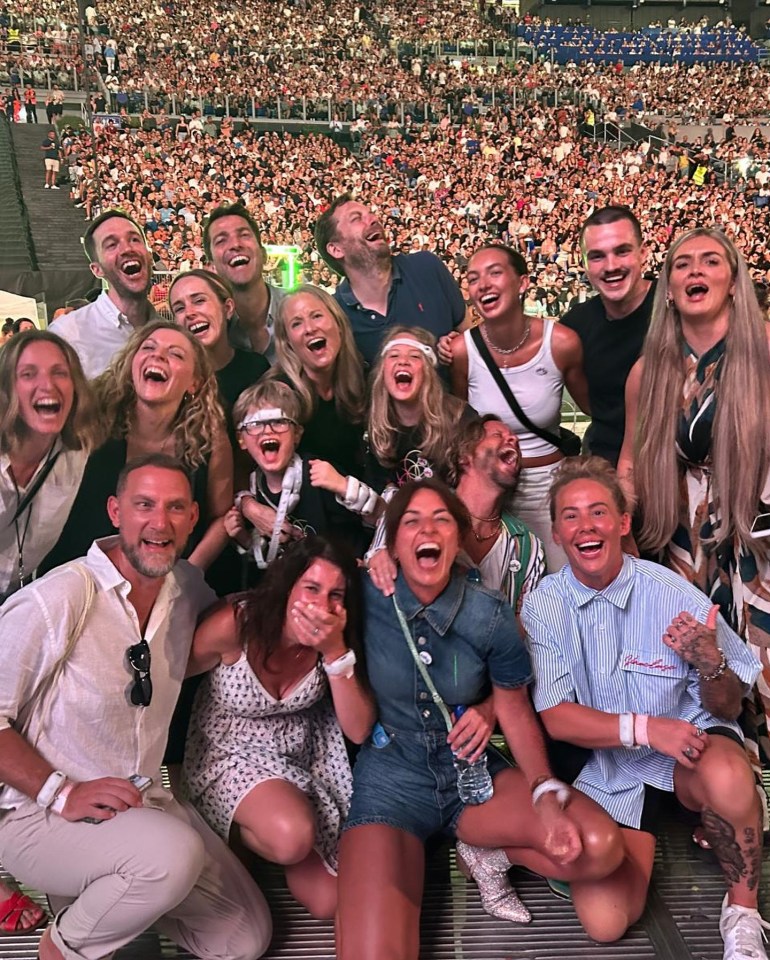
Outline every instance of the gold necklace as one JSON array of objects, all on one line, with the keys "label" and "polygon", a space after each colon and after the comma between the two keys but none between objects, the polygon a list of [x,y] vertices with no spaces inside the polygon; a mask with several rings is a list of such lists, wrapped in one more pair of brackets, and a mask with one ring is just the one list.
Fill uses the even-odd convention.
[{"label": "gold necklace", "polygon": [[525,344],[529,336],[531,329],[531,319],[528,318],[523,336],[517,344],[511,348],[502,348],[495,344],[493,340],[490,338],[486,329],[486,324],[482,324],[480,328],[483,337],[488,345],[501,355],[505,356],[513,354]]},{"label": "gold necklace", "polygon": [[472,519],[482,522],[490,523],[499,521],[501,518],[500,514],[487,518],[480,517],[468,512]]},{"label": "gold necklace", "polygon": [[[471,525],[471,530],[476,541],[480,543],[490,540],[498,535],[499,531],[499,526],[496,526],[494,530],[490,534],[482,535],[478,533],[473,525]],[[495,518],[499,523],[500,517]],[[491,520],[486,522],[492,522]]]}]

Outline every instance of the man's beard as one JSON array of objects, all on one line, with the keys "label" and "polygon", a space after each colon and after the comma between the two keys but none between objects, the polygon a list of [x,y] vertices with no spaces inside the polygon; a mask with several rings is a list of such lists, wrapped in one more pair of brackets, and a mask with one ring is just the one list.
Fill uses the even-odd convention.
[{"label": "man's beard", "polygon": [[163,578],[172,570],[181,555],[181,551],[175,551],[172,559],[158,559],[154,562],[145,560],[141,555],[139,546],[125,544],[121,537],[121,548],[124,554],[136,571],[143,576],[150,578]]}]

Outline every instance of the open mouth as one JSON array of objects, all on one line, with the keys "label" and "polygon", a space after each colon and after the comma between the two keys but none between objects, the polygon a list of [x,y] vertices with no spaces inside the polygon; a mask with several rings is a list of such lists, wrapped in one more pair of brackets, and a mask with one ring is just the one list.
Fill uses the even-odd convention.
[{"label": "open mouth", "polygon": [[496,294],[488,294],[481,297],[479,303],[480,301],[481,306],[486,307],[496,303],[500,296]]},{"label": "open mouth", "polygon": [[384,235],[381,227],[377,226],[368,232],[365,236],[365,241],[371,242],[378,241],[384,239]]},{"label": "open mouth", "polygon": [[608,273],[602,276],[602,283],[610,285],[618,285],[624,281],[627,275],[626,271],[620,271],[622,272]]},{"label": "open mouth", "polygon": [[131,259],[123,262],[121,269],[124,274],[130,277],[138,275],[142,269],[142,263],[137,259]]},{"label": "open mouth", "polygon": [[500,461],[505,465],[508,466],[512,465],[518,462],[518,451],[512,448],[511,450],[503,451],[499,456]]},{"label": "open mouth", "polygon": [[206,333],[210,329],[210,324],[206,321],[197,321],[189,325],[189,332],[195,336],[198,336]]},{"label": "open mouth", "polygon": [[229,267],[239,267],[247,265],[251,261],[248,257],[244,255],[235,255],[229,262]]},{"label": "open mouth", "polygon": [[33,408],[38,414],[45,415],[54,415],[59,413],[62,409],[62,405],[60,401],[53,398],[41,398],[33,403]]},{"label": "open mouth", "polygon": [[690,285],[685,288],[685,292],[688,298],[695,299],[703,297],[707,295],[709,291],[708,285],[701,283],[696,283]]},{"label": "open mouth", "polygon": [[280,442],[274,438],[267,438],[262,440],[259,446],[262,453],[267,454],[277,454],[280,448]]},{"label": "open mouth", "polygon": [[396,384],[408,386],[412,384],[413,380],[413,376],[409,371],[401,370],[396,372],[394,378]]},{"label": "open mouth", "polygon": [[166,549],[171,545],[172,541],[169,539],[157,539],[143,538],[142,543],[152,549]]},{"label": "open mouth", "polygon": [[439,544],[435,542],[427,542],[418,546],[415,552],[415,556],[419,567],[423,569],[429,569],[436,566],[441,556],[441,548]]},{"label": "open mouth", "polygon": [[144,371],[143,376],[146,381],[165,383],[168,379],[168,375],[166,371],[159,367],[155,366],[147,366]]},{"label": "open mouth", "polygon": [[322,337],[317,337],[308,341],[307,346],[308,350],[312,352],[318,352],[322,351],[325,347],[327,342],[326,338]]},{"label": "open mouth", "polygon": [[579,552],[583,557],[590,558],[598,556],[601,551],[604,542],[597,540],[593,540],[591,541],[585,541],[582,543],[576,545]]}]

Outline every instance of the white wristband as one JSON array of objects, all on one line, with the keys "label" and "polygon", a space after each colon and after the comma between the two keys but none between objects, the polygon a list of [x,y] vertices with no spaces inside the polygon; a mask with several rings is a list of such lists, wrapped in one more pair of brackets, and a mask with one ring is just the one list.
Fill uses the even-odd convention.
[{"label": "white wristband", "polygon": [[629,712],[619,714],[619,738],[622,745],[627,748],[632,749],[636,746],[634,735],[634,714]]},{"label": "white wristband", "polygon": [[51,805],[62,787],[66,780],[66,775],[61,771],[53,771],[46,780],[36,797],[36,804],[42,809],[48,809]]},{"label": "white wristband", "polygon": [[346,679],[352,678],[354,674],[354,668],[357,661],[356,655],[353,650],[348,650],[345,654],[328,664],[324,660],[323,668],[328,677],[342,677]]},{"label": "white wristband", "polygon": [[75,783],[70,781],[65,781],[64,785],[60,790],[49,809],[55,814],[62,815],[65,806],[68,798],[75,786]]},{"label": "white wristband", "polygon": [[649,715],[637,714],[634,721],[634,738],[636,746],[649,746],[648,725]]},{"label": "white wristband", "polygon": [[562,809],[566,807],[569,801],[571,793],[570,789],[567,784],[555,778],[550,778],[538,785],[532,792],[532,803],[533,808],[541,798],[548,793],[555,793],[559,804]]}]

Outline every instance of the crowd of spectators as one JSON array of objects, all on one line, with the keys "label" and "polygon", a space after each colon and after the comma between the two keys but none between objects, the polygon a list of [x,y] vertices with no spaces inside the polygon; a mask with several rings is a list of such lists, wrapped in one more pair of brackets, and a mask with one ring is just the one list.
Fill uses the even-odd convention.
[{"label": "crowd of spectators", "polygon": [[[736,136],[731,126],[721,143],[708,138],[687,142],[670,127],[671,144],[595,142],[578,107],[528,102],[518,109],[496,107],[458,123],[370,122],[353,151],[326,133],[296,135],[264,131],[249,125],[194,117],[182,132],[169,117],[154,118],[147,130],[98,124],[96,136],[64,130],[62,148],[71,179],[73,198],[88,219],[115,205],[129,211],[147,231],[159,273],[198,267],[203,261],[202,220],[215,205],[241,200],[256,218],[266,244],[298,245],[304,279],[332,291],[338,280],[319,258],[312,239],[312,226],[330,197],[349,190],[378,212],[396,249],[435,251],[462,285],[467,258],[479,243],[497,239],[521,249],[535,282],[528,309],[538,315],[558,316],[588,294],[580,263],[579,226],[595,207],[612,203],[629,204],[641,219],[651,250],[650,269],[658,269],[673,233],[701,224],[719,223],[745,255],[757,282],[770,282],[770,261],[766,241],[770,200],[770,146],[759,127],[750,139]],[[94,170],[94,149],[98,160],[98,186]]]}]

